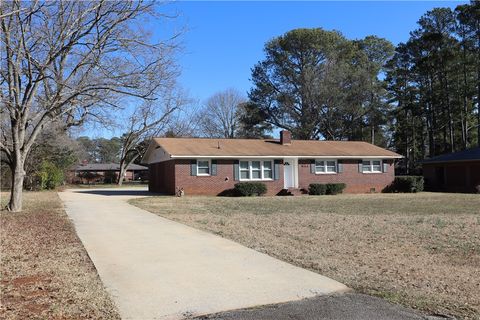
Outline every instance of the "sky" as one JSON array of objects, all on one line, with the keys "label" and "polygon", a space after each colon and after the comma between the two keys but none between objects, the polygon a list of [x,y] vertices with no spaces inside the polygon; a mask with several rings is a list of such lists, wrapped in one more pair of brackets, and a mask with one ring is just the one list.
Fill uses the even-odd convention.
[{"label": "sky", "polygon": [[[266,42],[295,28],[320,28],[339,31],[349,39],[361,39],[371,34],[388,39],[395,45],[408,40],[410,32],[416,28],[416,23],[423,14],[436,7],[454,7],[467,1],[301,1],[176,1],[160,7],[160,11],[177,17],[166,23],[165,19],[147,21],[144,27],[150,30],[154,39],[164,39],[179,30],[187,29],[180,38],[182,50],[178,57],[178,63],[182,72],[178,82],[181,86],[197,104],[201,104],[212,95],[229,88],[234,88],[246,96],[251,87],[250,77],[253,66],[264,58],[263,48]],[[103,136],[107,138],[121,134],[122,129],[84,128],[88,136]]]},{"label": "sky", "polygon": [[449,6],[453,8],[466,1],[402,1],[348,1],[268,2],[246,1],[241,2],[221,1],[181,1],[171,4],[180,15],[176,22],[189,28],[182,38],[184,50],[178,61],[183,71],[179,82],[193,97],[202,102],[215,93],[230,88],[235,88],[246,95],[251,87],[251,69],[256,63],[264,58],[263,47],[267,41],[295,28],[311,28],[320,27],[327,30],[337,30],[350,39],[359,39],[369,35],[376,35],[387,39],[396,44],[408,40],[410,31],[416,29],[416,23],[422,15],[433,8]]}]

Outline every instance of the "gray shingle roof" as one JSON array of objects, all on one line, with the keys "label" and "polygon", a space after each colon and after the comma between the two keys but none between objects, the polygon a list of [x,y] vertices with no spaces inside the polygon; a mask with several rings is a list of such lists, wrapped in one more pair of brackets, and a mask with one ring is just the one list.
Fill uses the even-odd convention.
[{"label": "gray shingle roof", "polygon": [[[76,171],[117,171],[121,170],[119,164],[113,163],[92,163],[88,164],[81,164],[77,165],[74,169]],[[147,167],[135,164],[131,164],[131,165],[127,167],[127,170],[133,170],[137,171],[142,170],[148,170],[148,168]]]},{"label": "gray shingle roof", "polygon": [[439,163],[444,162],[467,161],[480,160],[480,147],[476,147],[478,148],[474,148],[453,153],[445,154],[441,155],[428,159],[424,160],[423,163]]}]

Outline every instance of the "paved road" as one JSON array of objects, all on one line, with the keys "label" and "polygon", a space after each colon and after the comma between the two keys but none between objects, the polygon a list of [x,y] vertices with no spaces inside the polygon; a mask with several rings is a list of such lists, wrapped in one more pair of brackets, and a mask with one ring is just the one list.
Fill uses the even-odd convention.
[{"label": "paved road", "polygon": [[412,310],[405,308],[401,306],[389,303],[382,299],[362,294],[354,293],[343,293],[345,294],[328,295],[324,295],[298,301],[243,310],[230,311],[212,315],[195,318],[198,320],[290,320],[294,319],[301,320],[407,320],[445,320],[445,317],[425,316],[421,315]]},{"label": "paved road", "polygon": [[178,319],[230,310],[297,300],[324,294],[348,291],[347,287],[327,277],[296,267],[217,236],[191,228],[129,205],[125,200],[146,195],[145,189],[79,189],[58,193],[65,204],[67,214],[72,219],[79,236],[98,271],[100,277],[119,308],[122,319]]}]

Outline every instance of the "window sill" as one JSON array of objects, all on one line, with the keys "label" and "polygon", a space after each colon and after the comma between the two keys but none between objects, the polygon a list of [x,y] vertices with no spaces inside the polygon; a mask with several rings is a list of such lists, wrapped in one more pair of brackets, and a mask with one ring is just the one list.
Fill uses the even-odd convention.
[{"label": "window sill", "polygon": [[315,172],[315,175],[333,175],[338,174],[337,172]]},{"label": "window sill", "polygon": [[368,174],[381,174],[385,172],[377,171],[364,171],[361,173]]},{"label": "window sill", "polygon": [[245,182],[254,182],[269,181],[274,181],[274,179],[241,179],[238,181]]},{"label": "window sill", "polygon": [[210,174],[197,174],[197,176],[204,177],[208,177],[212,175]]}]

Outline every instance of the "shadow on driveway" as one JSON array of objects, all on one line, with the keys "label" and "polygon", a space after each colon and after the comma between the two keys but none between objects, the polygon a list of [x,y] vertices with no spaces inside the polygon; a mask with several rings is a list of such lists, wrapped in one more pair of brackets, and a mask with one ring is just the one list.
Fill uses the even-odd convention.
[{"label": "shadow on driveway", "polygon": [[121,190],[123,189],[115,190],[100,190],[96,189],[98,190],[81,190],[73,191],[77,193],[88,194],[106,196],[157,196],[161,194],[150,192],[147,190]]}]

